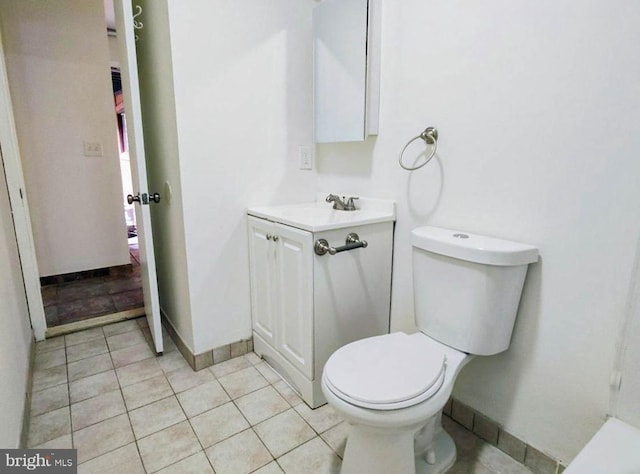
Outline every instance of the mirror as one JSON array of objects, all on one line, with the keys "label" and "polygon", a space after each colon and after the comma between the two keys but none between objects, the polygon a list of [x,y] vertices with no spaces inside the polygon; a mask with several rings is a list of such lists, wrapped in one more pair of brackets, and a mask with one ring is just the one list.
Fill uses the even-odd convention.
[{"label": "mirror", "polygon": [[314,116],[315,142],[320,143],[363,141],[370,134],[377,134],[377,81],[374,77],[374,66],[378,66],[373,54],[378,52],[372,33],[373,0],[325,0],[313,9],[314,71]]}]

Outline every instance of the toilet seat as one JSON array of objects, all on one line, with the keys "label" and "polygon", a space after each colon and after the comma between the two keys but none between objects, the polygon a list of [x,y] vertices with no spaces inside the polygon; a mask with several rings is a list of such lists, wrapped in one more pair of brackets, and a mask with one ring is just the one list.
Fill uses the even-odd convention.
[{"label": "toilet seat", "polygon": [[337,396],[343,400],[354,405],[375,410],[392,410],[412,406],[432,397],[441,387],[445,378],[446,358],[442,348],[421,333],[410,335],[399,332],[386,335],[373,337],[353,342],[341,348],[330,357],[325,366],[324,375],[326,386]]}]

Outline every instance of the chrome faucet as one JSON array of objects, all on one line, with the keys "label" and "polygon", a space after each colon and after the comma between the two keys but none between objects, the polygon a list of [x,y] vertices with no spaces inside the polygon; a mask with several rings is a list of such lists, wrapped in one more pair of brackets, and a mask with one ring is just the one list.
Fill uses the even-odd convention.
[{"label": "chrome faucet", "polygon": [[333,209],[338,210],[351,211],[355,211],[356,209],[355,205],[354,200],[359,199],[359,197],[349,197],[348,199],[343,196],[341,199],[338,195],[329,194],[326,198],[326,202],[333,202]]}]

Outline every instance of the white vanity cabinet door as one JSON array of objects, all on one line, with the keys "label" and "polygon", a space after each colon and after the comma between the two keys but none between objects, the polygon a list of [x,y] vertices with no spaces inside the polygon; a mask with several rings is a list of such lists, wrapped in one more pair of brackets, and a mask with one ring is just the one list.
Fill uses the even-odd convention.
[{"label": "white vanity cabinet door", "polygon": [[272,347],[276,347],[275,330],[277,326],[276,315],[276,274],[275,270],[276,248],[271,239],[274,231],[274,224],[266,220],[249,217],[248,221],[250,268],[252,319],[253,329]]},{"label": "white vanity cabinet door", "polygon": [[313,380],[313,233],[249,216],[248,221],[252,318],[253,331],[309,380]]},{"label": "white vanity cabinet door", "polygon": [[276,337],[277,349],[287,360],[310,380],[313,379],[313,260],[313,234],[293,227],[275,224],[275,232],[277,248],[276,259],[277,285],[279,309],[279,324]]}]

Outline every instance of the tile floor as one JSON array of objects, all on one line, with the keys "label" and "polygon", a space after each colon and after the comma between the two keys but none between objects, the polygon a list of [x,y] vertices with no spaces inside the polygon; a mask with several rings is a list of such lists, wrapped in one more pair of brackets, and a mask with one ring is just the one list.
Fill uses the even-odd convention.
[{"label": "tile floor", "polygon": [[[149,347],[149,334],[145,318],[140,318],[51,339],[37,344],[28,446],[33,447],[78,449],[79,473],[214,473],[223,474],[262,473],[338,473],[349,427],[326,405],[312,411],[254,352],[197,372],[193,371],[165,334],[166,353],[158,358]],[[446,417],[442,423],[458,444],[458,461],[450,473],[530,473],[527,469]]]},{"label": "tile floor", "polygon": [[100,316],[136,308],[144,307],[137,242],[129,245],[131,260],[131,267],[118,267],[112,270],[110,274],[103,276],[96,276],[73,281],[43,285],[41,289],[48,328]]}]

